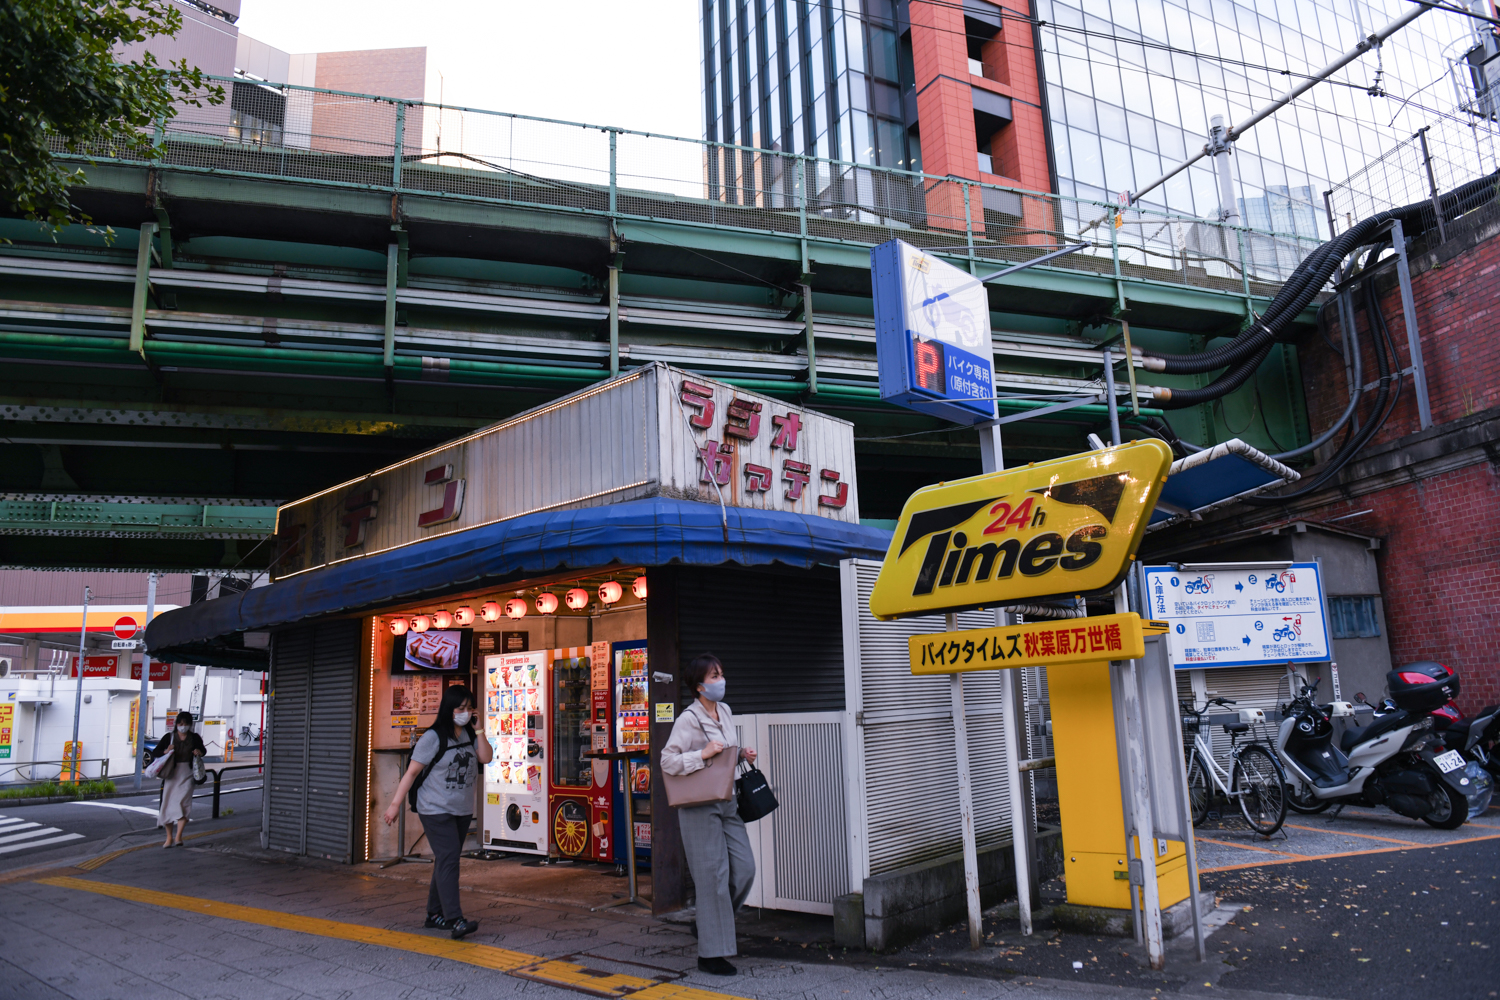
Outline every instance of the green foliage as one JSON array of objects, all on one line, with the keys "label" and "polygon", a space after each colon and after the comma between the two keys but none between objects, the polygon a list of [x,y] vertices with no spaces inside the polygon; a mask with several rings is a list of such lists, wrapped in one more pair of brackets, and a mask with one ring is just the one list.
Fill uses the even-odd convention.
[{"label": "green foliage", "polygon": [[0,199],[9,210],[57,228],[90,220],[71,200],[69,188],[86,182],[81,169],[61,167],[53,161],[54,154],[96,151],[130,159],[156,159],[160,154],[153,141],[157,126],[176,115],[180,106],[223,103],[225,93],[182,59],[163,67],[147,52],[138,63],[117,63],[114,53],[117,46],[175,34],[183,26],[181,13],[158,0],[5,0],[0,3]]},{"label": "green foliage", "polygon": [[78,798],[100,794],[113,793],[117,788],[112,780],[89,780],[77,783],[49,780],[25,787],[0,790],[0,800],[10,800],[30,798],[69,797]]}]

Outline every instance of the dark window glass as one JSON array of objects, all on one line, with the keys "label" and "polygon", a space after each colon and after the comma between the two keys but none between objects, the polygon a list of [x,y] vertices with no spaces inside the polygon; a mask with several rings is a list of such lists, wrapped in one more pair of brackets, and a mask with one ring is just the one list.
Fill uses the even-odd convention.
[{"label": "dark window glass", "polygon": [[1328,600],[1331,634],[1336,639],[1379,637],[1380,633],[1376,605],[1377,597],[1373,595],[1332,596]]}]

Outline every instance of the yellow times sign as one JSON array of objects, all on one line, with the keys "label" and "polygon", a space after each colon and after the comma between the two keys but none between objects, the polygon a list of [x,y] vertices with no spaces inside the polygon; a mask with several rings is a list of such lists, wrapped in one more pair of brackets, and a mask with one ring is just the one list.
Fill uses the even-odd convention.
[{"label": "yellow times sign", "polygon": [[870,600],[870,610],[876,618],[889,619],[1109,591],[1122,580],[1140,541],[1173,459],[1169,447],[1159,440],[1144,441],[923,488],[906,502]]},{"label": "yellow times sign", "polygon": [[978,670],[1067,665],[1076,663],[1132,659],[1144,656],[1144,635],[1165,633],[1166,623],[1142,620],[1134,612],[1104,616],[912,636],[908,639],[911,671],[915,675],[947,674]]}]

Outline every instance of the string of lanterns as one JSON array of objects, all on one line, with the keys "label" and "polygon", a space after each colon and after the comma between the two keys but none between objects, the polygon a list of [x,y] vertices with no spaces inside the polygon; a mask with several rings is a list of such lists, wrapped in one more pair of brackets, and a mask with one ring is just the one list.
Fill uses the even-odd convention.
[{"label": "string of lanterns", "polygon": [[[422,633],[432,628],[444,630],[455,626],[468,626],[473,624],[476,618],[474,608],[464,605],[450,611],[441,609],[428,614],[417,614],[408,618],[396,617],[389,620],[389,627],[393,635],[400,636],[410,631]],[[525,617],[528,612],[528,602],[519,597],[505,601],[503,606],[493,600],[481,605],[478,615],[484,622],[493,623],[503,616],[514,620]],[[624,589],[621,583],[611,580],[600,585],[597,590],[598,599],[606,606],[611,606],[622,600]],[[580,586],[566,590],[562,600],[570,610],[579,611],[586,609],[591,599],[589,592]],[[553,615],[559,609],[559,597],[554,593],[545,590],[535,598],[534,605],[539,614]],[[631,593],[637,600],[647,600],[647,578],[642,574],[631,583]]]}]

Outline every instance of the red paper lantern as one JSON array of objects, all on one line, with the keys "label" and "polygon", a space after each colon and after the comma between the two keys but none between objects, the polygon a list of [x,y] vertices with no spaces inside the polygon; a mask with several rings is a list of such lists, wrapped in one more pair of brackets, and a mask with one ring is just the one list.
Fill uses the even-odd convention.
[{"label": "red paper lantern", "polygon": [[454,623],[454,619],[452,614],[446,610],[437,610],[433,616],[433,623],[436,628],[442,630],[451,628]]},{"label": "red paper lantern", "polygon": [[524,617],[527,612],[527,606],[525,601],[517,598],[507,601],[504,608],[504,612],[510,619],[519,619]]},{"label": "red paper lantern", "polygon": [[600,585],[598,592],[600,600],[607,605],[612,605],[620,600],[623,594],[623,588],[620,583],[613,581],[609,581]]},{"label": "red paper lantern", "polygon": [[392,618],[389,623],[389,627],[392,634],[396,636],[404,635],[408,630],[409,624],[407,620],[403,618]]},{"label": "red paper lantern", "polygon": [[461,626],[471,626],[476,618],[472,607],[466,606],[462,606],[455,609],[454,614],[454,619],[457,624]]},{"label": "red paper lantern", "polygon": [[643,575],[636,578],[632,584],[632,593],[638,599],[644,601],[647,599],[647,577]]},{"label": "red paper lantern", "polygon": [[535,605],[538,611],[543,614],[551,614],[555,613],[559,606],[558,596],[550,592],[542,592],[536,598]]},{"label": "red paper lantern", "polygon": [[573,610],[581,610],[587,607],[589,600],[589,595],[587,591],[581,588],[574,588],[566,592],[565,601],[568,607]]},{"label": "red paper lantern", "polygon": [[481,616],[485,622],[496,622],[501,616],[501,608],[498,603],[491,601],[483,604],[481,608]]},{"label": "red paper lantern", "polygon": [[411,630],[420,633],[427,631],[432,626],[432,620],[429,616],[423,615],[417,615],[412,618],[410,624]]}]

